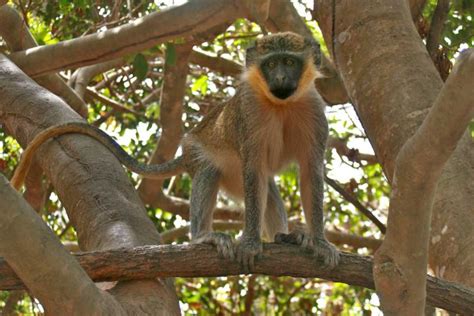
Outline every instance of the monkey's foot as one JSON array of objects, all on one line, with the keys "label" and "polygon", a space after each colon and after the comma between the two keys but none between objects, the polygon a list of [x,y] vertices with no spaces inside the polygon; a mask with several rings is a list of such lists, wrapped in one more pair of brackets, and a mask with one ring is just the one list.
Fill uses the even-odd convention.
[{"label": "monkey's foot", "polygon": [[195,238],[191,243],[199,243],[210,244],[216,246],[218,252],[223,258],[233,260],[235,259],[235,254],[233,242],[232,238],[228,235],[224,233],[218,232],[208,232],[203,234],[202,234]]},{"label": "monkey's foot", "polygon": [[318,238],[312,237],[308,234],[302,231],[297,230],[289,233],[290,234],[278,233],[275,237],[275,242],[281,244],[289,244],[298,245],[304,248],[311,249],[316,257],[323,259],[323,264],[325,269],[331,270],[336,267],[339,261],[340,256],[339,252],[335,246],[329,242],[324,238]]},{"label": "monkey's foot", "polygon": [[260,239],[241,238],[236,246],[236,250],[237,260],[243,268],[244,272],[249,273],[254,269],[255,258],[262,254],[263,248]]}]

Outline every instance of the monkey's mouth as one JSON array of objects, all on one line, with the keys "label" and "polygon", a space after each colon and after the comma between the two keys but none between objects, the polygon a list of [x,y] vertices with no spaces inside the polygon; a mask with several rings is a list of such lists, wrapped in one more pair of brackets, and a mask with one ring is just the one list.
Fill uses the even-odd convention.
[{"label": "monkey's mouth", "polygon": [[271,92],[274,96],[278,98],[283,100],[289,97],[294,93],[296,89],[292,88],[279,88],[275,89],[272,89]]}]

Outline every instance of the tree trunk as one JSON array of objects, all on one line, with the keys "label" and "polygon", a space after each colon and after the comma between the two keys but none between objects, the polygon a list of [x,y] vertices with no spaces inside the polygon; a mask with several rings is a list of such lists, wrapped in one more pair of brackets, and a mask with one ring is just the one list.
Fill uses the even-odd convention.
[{"label": "tree trunk", "polygon": [[[402,146],[415,132],[421,124],[440,91],[443,83],[414,27],[408,7],[404,1],[381,0],[383,1],[335,1],[334,9],[331,2],[318,1],[317,12],[319,24],[353,103],[388,179],[392,180],[396,158]],[[466,132],[448,162],[440,179],[434,199],[430,244],[429,262],[436,275],[451,280],[474,286],[474,212],[474,146],[470,135]]]}]

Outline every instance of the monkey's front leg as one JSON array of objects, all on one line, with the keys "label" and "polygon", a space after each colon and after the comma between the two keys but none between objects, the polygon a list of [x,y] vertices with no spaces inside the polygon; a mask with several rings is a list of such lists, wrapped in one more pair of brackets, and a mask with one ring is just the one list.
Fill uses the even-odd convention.
[{"label": "monkey's front leg", "polygon": [[261,234],[263,211],[265,209],[267,198],[268,184],[268,180],[260,169],[248,162],[244,162],[244,184],[245,206],[245,225],[243,234],[238,243],[236,251],[237,259],[243,267],[244,271],[249,272],[253,270],[255,257],[262,253],[262,249]]},{"label": "monkey's front leg", "polygon": [[[335,246],[330,243],[326,238],[324,232],[323,204],[324,194],[324,176],[323,165],[320,161],[309,160],[305,166],[300,168],[301,172],[300,179],[301,195],[306,221],[308,227],[309,235],[302,240],[302,246],[312,248],[315,255],[322,258],[325,265],[328,269],[332,269],[338,264],[339,258],[339,253]],[[322,156],[313,158],[322,161]]]},{"label": "monkey's front leg", "polygon": [[335,246],[330,243],[326,238],[324,232],[323,203],[324,194],[323,189],[324,174],[323,167],[323,158],[322,153],[319,154],[315,153],[310,157],[300,162],[300,183],[301,197],[307,225],[307,232],[297,230],[288,234],[278,234],[274,240],[278,243],[294,243],[306,248],[310,248],[314,251],[314,255],[323,259],[324,264],[328,269],[332,269],[338,264],[339,258],[339,253]]}]

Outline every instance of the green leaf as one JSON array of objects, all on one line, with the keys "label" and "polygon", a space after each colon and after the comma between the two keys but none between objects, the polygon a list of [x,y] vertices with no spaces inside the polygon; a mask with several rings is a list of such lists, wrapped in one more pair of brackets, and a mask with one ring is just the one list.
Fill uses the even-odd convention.
[{"label": "green leaf", "polygon": [[146,59],[143,54],[139,53],[135,57],[133,61],[133,74],[141,81],[145,79],[148,71],[148,64]]},{"label": "green leaf", "polygon": [[208,76],[204,75],[202,75],[195,81],[191,88],[192,93],[193,92],[200,91],[201,94],[204,95],[207,93],[208,85]]},{"label": "green leaf", "polygon": [[174,44],[172,43],[167,43],[166,45],[166,49],[165,64],[169,66],[174,66],[176,63],[176,49]]}]

